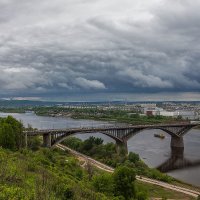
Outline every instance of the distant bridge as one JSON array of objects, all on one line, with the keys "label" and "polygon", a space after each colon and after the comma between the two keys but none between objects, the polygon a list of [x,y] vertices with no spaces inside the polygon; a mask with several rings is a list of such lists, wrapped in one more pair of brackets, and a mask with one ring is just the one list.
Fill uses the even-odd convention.
[{"label": "distant bridge", "polygon": [[43,136],[43,147],[50,147],[55,145],[61,142],[66,139],[66,137],[76,134],[94,133],[101,133],[115,140],[117,145],[117,151],[120,152],[123,148],[128,154],[127,142],[130,138],[144,130],[153,129],[159,129],[165,132],[171,136],[171,157],[166,161],[158,167],[159,170],[165,172],[179,168],[182,168],[190,166],[196,166],[200,164],[200,161],[192,162],[184,158],[184,147],[183,136],[190,130],[195,127],[200,125],[199,123],[178,123],[174,124],[166,124],[144,125],[125,126],[91,127],[76,128],[56,129],[46,129],[42,130],[24,131],[25,136],[27,145],[27,137],[39,136],[37,135]]},{"label": "distant bridge", "polygon": [[124,126],[120,126],[98,127],[89,127],[77,128],[55,129],[36,130],[30,131],[24,131],[26,138],[30,136],[42,135],[43,137],[43,145],[46,147],[50,147],[55,145],[59,143],[65,139],[67,137],[71,135],[77,134],[92,133],[101,133],[108,136],[115,140],[118,146],[124,146],[127,150],[127,141],[132,137],[140,132],[144,130],[151,129],[159,129],[167,133],[171,136],[171,147],[178,148],[184,148],[183,140],[183,136],[191,129],[200,125],[197,123],[178,123],[174,124],[166,124],[144,125]]}]

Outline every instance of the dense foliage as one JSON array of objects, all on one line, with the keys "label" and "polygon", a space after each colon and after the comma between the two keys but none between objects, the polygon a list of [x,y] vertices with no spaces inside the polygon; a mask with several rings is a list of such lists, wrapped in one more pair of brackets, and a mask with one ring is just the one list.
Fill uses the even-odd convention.
[{"label": "dense foliage", "polygon": [[136,178],[135,177],[135,171],[131,168],[125,167],[127,166],[123,166],[116,169],[113,176],[114,180],[114,191],[115,195],[119,196],[123,196],[126,200],[136,197],[135,185],[134,183]]},{"label": "dense foliage", "polygon": [[[92,179],[89,178],[90,175],[87,169],[83,169],[75,158],[66,152],[60,151],[56,149],[40,149],[36,151],[23,150],[14,152],[0,148],[0,200],[71,200],[124,200],[128,199],[144,200],[148,199],[148,196],[155,197],[164,197],[172,199],[190,199],[173,191],[163,189],[156,186],[143,184],[134,180],[135,173],[132,169],[122,166],[117,168],[114,174],[107,173],[93,169]],[[121,185],[121,181],[123,181],[123,185]],[[124,188],[123,186],[128,186]]]},{"label": "dense foliage", "polygon": [[24,147],[25,140],[24,138],[23,131],[23,127],[22,123],[18,121],[14,118],[11,116],[6,117],[8,118],[0,118],[0,146],[2,146],[4,148],[15,150]]},{"label": "dense foliage", "polygon": [[69,137],[62,143],[82,153],[92,157],[110,166],[115,168],[119,166],[124,165],[135,169],[136,173],[139,175],[143,175],[152,178],[167,182],[171,182],[173,179],[169,176],[158,171],[158,170],[154,169],[150,169],[145,163],[140,160],[139,155],[132,152],[130,152],[127,156],[123,150],[120,154],[119,154],[116,149],[117,149],[115,144],[113,143],[109,143],[103,144],[103,140],[99,138],[91,137],[90,137],[84,141],[74,137]]},{"label": "dense foliage", "polygon": [[121,200],[137,199],[137,195],[138,191],[136,191],[135,186],[135,179],[136,181],[135,175],[135,171],[131,168],[129,168],[125,166],[121,166],[117,168],[116,169],[114,173],[115,174],[105,174],[94,176],[92,182],[94,187],[97,192],[101,192],[109,196],[111,196],[113,195]]},{"label": "dense foliage", "polygon": [[74,200],[94,200],[111,199],[100,193],[96,193],[88,179],[88,175],[85,170],[81,169],[77,161],[72,157],[56,150],[40,149],[39,151],[33,152],[26,150],[19,152],[14,153],[8,150],[6,151],[0,148],[0,199],[4,200],[56,200],[72,199]]},{"label": "dense foliage", "polygon": [[15,152],[0,148],[0,200],[6,200],[10,199],[17,200],[63,200],[67,199],[80,200],[127,200],[136,197],[135,182],[135,171],[127,167],[118,167],[114,174],[110,174],[94,170],[91,180],[90,174],[87,169],[82,169],[76,159],[72,156],[56,149],[52,150],[44,148],[34,152],[27,150],[23,150]]}]

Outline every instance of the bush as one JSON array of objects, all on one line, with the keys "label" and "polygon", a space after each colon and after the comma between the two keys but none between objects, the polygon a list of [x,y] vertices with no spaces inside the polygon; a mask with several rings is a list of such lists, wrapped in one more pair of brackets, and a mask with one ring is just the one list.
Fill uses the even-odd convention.
[{"label": "bush", "polygon": [[40,148],[41,144],[41,140],[39,136],[35,136],[33,137],[29,137],[28,140],[28,148],[29,148],[34,151],[38,150]]},{"label": "bush", "polygon": [[94,187],[97,192],[101,192],[107,194],[112,194],[113,192],[113,190],[114,188],[112,175],[108,174],[101,174],[103,175],[94,176],[92,182],[92,183]]},{"label": "bush", "polygon": [[138,192],[137,196],[137,200],[147,200],[148,199],[148,195],[144,192]]},{"label": "bush", "polygon": [[128,160],[133,163],[135,163],[139,161],[140,159],[139,160],[139,155],[135,153],[131,152],[130,152],[128,156]]},{"label": "bush", "polygon": [[27,166],[28,171],[33,172],[35,172],[37,170],[37,166],[35,162],[29,162]]},{"label": "bush", "polygon": [[73,199],[74,195],[74,193],[72,189],[70,188],[66,188],[64,192],[64,199],[70,199],[68,200]]},{"label": "bush", "polygon": [[16,150],[23,148],[25,144],[25,140],[23,132],[23,127],[22,123],[18,121],[14,118],[11,116],[6,117],[8,118],[0,118],[0,146],[3,146],[1,147],[13,150],[18,149]]},{"label": "bush", "polygon": [[122,196],[127,200],[128,200],[136,196],[136,192],[134,182],[136,178],[135,175],[136,177],[135,171],[131,168],[129,168],[125,166],[121,166],[121,167],[116,168],[114,174],[113,173],[114,183],[114,192],[116,196]]}]

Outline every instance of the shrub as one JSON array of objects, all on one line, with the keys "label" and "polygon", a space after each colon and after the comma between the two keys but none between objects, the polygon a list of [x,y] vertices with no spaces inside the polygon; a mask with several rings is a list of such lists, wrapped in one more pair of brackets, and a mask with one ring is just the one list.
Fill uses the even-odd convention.
[{"label": "shrub", "polygon": [[114,185],[112,175],[108,174],[101,174],[103,175],[94,176],[92,182],[92,183],[94,187],[97,192],[101,192],[107,194],[111,194],[113,193]]},{"label": "shrub", "polygon": [[136,196],[136,192],[134,182],[136,178],[135,175],[136,177],[135,171],[131,168],[129,168],[125,166],[117,167],[113,175],[114,181],[114,192],[116,196],[122,196],[127,200],[128,200]]}]

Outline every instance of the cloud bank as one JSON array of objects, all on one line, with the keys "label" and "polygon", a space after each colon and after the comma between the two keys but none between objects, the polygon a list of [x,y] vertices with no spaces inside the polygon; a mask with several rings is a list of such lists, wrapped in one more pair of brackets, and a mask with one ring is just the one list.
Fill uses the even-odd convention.
[{"label": "cloud bank", "polygon": [[127,93],[131,94],[138,93],[171,92],[200,92],[200,36],[200,14],[198,10],[200,2],[196,0],[122,0],[56,0],[31,1],[23,0],[0,0],[0,96],[53,96],[92,93]]}]

